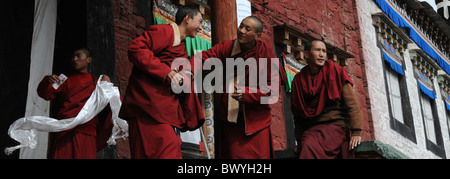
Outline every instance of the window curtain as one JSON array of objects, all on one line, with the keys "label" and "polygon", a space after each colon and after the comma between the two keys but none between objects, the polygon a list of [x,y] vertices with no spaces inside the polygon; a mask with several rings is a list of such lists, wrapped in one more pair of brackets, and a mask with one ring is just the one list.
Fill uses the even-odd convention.
[{"label": "window curtain", "polygon": [[378,40],[381,42],[382,46],[383,59],[390,64],[390,66],[394,71],[403,76],[404,76],[403,63],[402,57],[399,56],[401,56],[399,52],[394,48],[379,34],[378,35]]},{"label": "window curtain", "polygon": [[446,108],[450,113],[450,94],[447,92],[442,88],[441,89],[441,93],[446,106]]},{"label": "window curtain", "polygon": [[[33,33],[31,52],[30,76],[29,80],[27,101],[26,108],[26,112],[25,116],[48,116],[49,114],[50,103],[40,98],[36,91],[37,87],[44,76],[52,73],[54,48],[56,30],[57,0],[35,0],[34,26]],[[31,149],[27,148],[21,149],[20,156],[21,159],[44,159],[47,157],[48,133],[44,132],[37,132],[37,139],[39,142],[35,149]]]},{"label": "window curtain", "polygon": [[437,62],[440,67],[450,75],[450,63],[448,59],[430,42],[422,34],[413,23],[406,19],[396,8],[389,0],[376,0],[376,2],[380,7],[397,26],[401,27],[406,29],[411,39],[427,54],[433,59]]},{"label": "window curtain", "polygon": [[287,80],[286,87],[286,91],[289,93],[291,93],[292,83],[296,74],[300,72],[302,68],[303,68],[307,65],[301,63],[296,60],[292,54],[288,54],[282,53],[282,54],[284,61],[284,67],[286,72]]},{"label": "window curtain", "polygon": [[436,99],[436,97],[433,86],[433,81],[430,79],[422,72],[416,68],[415,71],[416,74],[418,79],[418,84],[421,91],[425,94],[431,99]]},{"label": "window curtain", "polygon": [[403,69],[402,62],[398,60],[390,54],[390,53],[383,49],[383,54],[384,60],[388,62],[390,65],[390,66],[394,71],[403,76],[404,74]]}]

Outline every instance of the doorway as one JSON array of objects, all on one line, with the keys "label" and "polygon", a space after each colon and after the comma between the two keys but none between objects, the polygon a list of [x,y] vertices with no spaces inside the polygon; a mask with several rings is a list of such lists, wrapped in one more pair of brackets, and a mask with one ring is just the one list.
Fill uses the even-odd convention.
[{"label": "doorway", "polygon": [[8,157],[3,151],[7,146],[8,148],[19,144],[8,136],[8,132],[9,126],[18,119],[25,115],[29,77],[30,73],[31,49],[33,31],[34,9],[34,1],[23,1],[7,0],[2,2],[0,9],[0,17],[2,24],[0,27],[0,80],[3,85],[0,85],[0,113],[2,116],[0,122],[0,159],[15,159],[19,158],[19,152],[15,152]]}]

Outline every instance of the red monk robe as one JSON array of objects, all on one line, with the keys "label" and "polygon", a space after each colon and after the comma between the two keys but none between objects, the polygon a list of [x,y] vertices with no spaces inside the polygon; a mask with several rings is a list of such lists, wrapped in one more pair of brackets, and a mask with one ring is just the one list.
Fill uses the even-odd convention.
[{"label": "red monk robe", "polygon": [[302,69],[295,77],[293,81],[291,101],[291,109],[295,117],[296,129],[296,136],[299,143],[299,158],[304,159],[311,159],[354,158],[353,152],[349,150],[350,129],[353,136],[360,136],[362,120],[362,114],[360,110],[360,105],[352,87],[353,82],[346,72],[343,68],[335,64],[332,60],[328,60],[318,73],[313,77],[308,66]]},{"label": "red monk robe", "polygon": [[139,37],[130,44],[129,51],[129,59],[134,65],[119,116],[129,122],[129,133],[131,157],[138,159],[181,159],[181,139],[174,129],[177,128],[183,131],[198,129],[204,122],[203,112],[199,101],[195,93],[181,94],[176,94],[172,92],[169,78],[166,78],[171,70],[172,61],[178,58],[187,58],[187,52],[185,46],[185,41],[180,42],[180,34],[177,24],[170,25],[158,25],[152,26]]},{"label": "red monk robe", "polygon": [[[50,155],[52,159],[97,159],[97,151],[101,149],[100,146],[105,147],[107,138],[111,135],[112,124],[110,119],[111,117],[109,106],[101,113],[108,115],[109,120],[105,119],[106,115],[99,115],[95,117],[90,121],[84,124],[78,126],[73,129],[61,132],[55,133],[54,139],[51,148]],[[54,89],[47,79],[50,76],[46,76],[40,83],[37,90],[39,96],[46,100],[50,100],[57,99],[60,107],[56,117],[58,119],[66,119],[76,117],[90,97],[95,88],[98,79],[93,77],[88,73],[78,72],[68,77],[68,78],[58,89]],[[104,136],[109,136],[99,140],[96,139],[99,122],[106,123],[107,128],[109,128],[109,132],[106,132]],[[100,141],[105,144],[97,144]]]},{"label": "red monk robe", "polygon": [[[229,97],[230,94],[226,92],[224,84],[224,93],[219,103],[220,108],[218,118],[223,121],[222,131],[219,135],[218,144],[218,158],[227,159],[273,159],[274,155],[270,129],[271,121],[271,107],[267,104],[261,104],[261,97],[268,96],[271,94],[263,93],[259,88],[259,79],[258,86],[257,93],[250,93],[249,80],[249,71],[267,70],[267,83],[270,87],[272,77],[270,71],[271,68],[269,63],[267,69],[258,69],[260,58],[267,58],[269,62],[275,57],[272,47],[269,43],[257,40],[255,47],[245,52],[241,51],[239,44],[237,40],[228,40],[216,45],[211,49],[201,53],[201,59],[205,61],[212,57],[220,59],[225,64],[222,66],[226,67],[225,62],[226,58],[243,58],[244,60],[250,58],[255,58],[257,62],[257,66],[251,66],[245,70],[245,91],[242,103],[239,108],[237,123],[232,122],[228,122],[229,108],[229,100],[236,100]],[[198,71],[199,66],[194,66],[194,60],[200,60],[199,54],[190,60],[195,72]],[[281,72],[281,78],[280,83],[286,81],[285,73]],[[226,84],[226,76],[231,74],[224,74],[224,81]],[[281,86],[279,86],[272,90],[280,90]],[[236,71],[234,75],[236,76]],[[276,77],[280,78],[278,75]]]}]

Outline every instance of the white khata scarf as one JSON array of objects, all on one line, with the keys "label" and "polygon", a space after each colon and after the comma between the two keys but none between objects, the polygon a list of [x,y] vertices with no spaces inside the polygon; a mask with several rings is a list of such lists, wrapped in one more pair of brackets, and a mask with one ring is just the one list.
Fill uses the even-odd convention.
[{"label": "white khata scarf", "polygon": [[113,124],[112,135],[107,142],[110,145],[116,145],[116,139],[128,137],[128,123],[118,117],[121,105],[120,94],[118,87],[113,86],[113,84],[105,81],[101,81],[102,76],[100,76],[95,89],[90,97],[79,113],[75,118],[60,120],[42,116],[25,117],[17,120],[11,125],[8,131],[9,136],[20,143],[20,145],[14,147],[6,148],[5,152],[8,156],[17,149],[29,147],[29,148],[34,149],[37,145],[36,135],[37,131],[46,132],[59,132],[75,128],[77,126],[88,122],[97,115],[110,103],[112,114],[112,122]]}]

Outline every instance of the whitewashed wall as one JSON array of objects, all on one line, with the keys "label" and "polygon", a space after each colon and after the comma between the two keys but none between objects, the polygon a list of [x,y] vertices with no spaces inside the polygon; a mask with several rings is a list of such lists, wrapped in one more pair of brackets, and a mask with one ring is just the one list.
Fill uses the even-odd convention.
[{"label": "whitewashed wall", "polygon": [[[362,42],[363,47],[362,52],[362,58],[365,62],[366,74],[368,82],[368,91],[375,135],[375,139],[392,146],[412,158],[417,159],[425,159],[440,158],[426,148],[426,142],[424,124],[421,111],[417,81],[414,76],[413,66],[410,58],[409,49],[404,54],[406,67],[405,76],[407,81],[407,85],[413,116],[416,139],[417,143],[415,143],[401,135],[390,127],[390,119],[388,102],[386,90],[383,66],[384,61],[381,56],[377,43],[375,27],[372,24],[372,14],[383,13],[374,0],[356,0]],[[438,98],[436,100],[439,119],[447,158],[450,158],[450,146],[449,131],[447,123],[447,118],[444,103],[441,96],[437,80],[434,80],[435,91]],[[416,44],[408,44],[408,49],[417,48]]]}]

